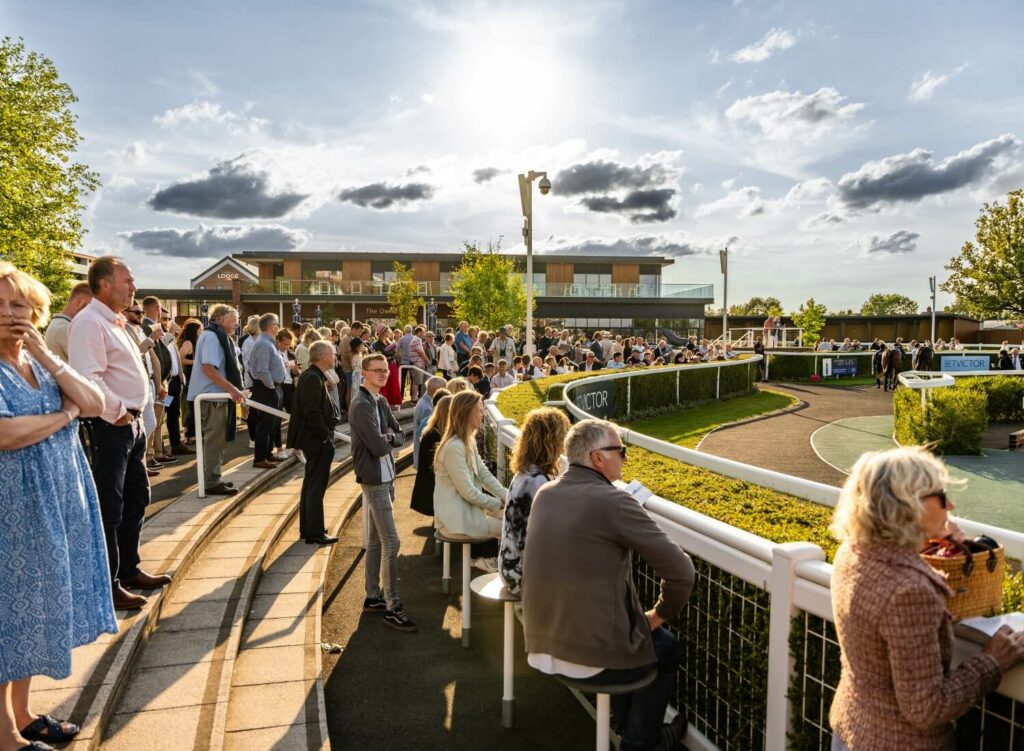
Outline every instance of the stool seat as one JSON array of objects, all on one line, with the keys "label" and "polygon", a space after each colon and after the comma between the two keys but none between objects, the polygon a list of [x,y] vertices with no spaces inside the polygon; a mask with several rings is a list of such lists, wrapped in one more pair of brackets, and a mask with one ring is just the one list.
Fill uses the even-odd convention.
[{"label": "stool seat", "polygon": [[434,536],[435,540],[445,543],[460,544],[468,544],[470,545],[491,542],[496,538],[490,537],[470,538],[462,536],[458,537],[449,537],[442,534],[439,530],[435,530]]},{"label": "stool seat", "polygon": [[520,602],[522,598],[509,592],[505,587],[498,573],[493,573],[477,577],[471,580],[470,586],[473,592],[482,597],[493,601],[508,602]]},{"label": "stool seat", "polygon": [[654,665],[649,672],[635,682],[621,684],[596,684],[583,679],[575,679],[557,674],[553,676],[566,686],[582,693],[616,695],[632,693],[648,686],[654,681],[659,670]]}]

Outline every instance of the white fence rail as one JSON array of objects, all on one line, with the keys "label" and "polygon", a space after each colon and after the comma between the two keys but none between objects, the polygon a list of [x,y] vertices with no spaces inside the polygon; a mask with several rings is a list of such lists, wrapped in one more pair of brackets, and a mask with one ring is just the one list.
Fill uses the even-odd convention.
[{"label": "white fence rail", "polygon": [[[770,751],[781,751],[787,747],[787,733],[794,727],[788,695],[793,668],[789,644],[794,616],[803,611],[832,622],[830,585],[832,570],[821,547],[805,542],[779,544],[724,523],[655,495],[646,502],[645,508],[672,539],[697,558],[768,593],[771,601],[768,634],[767,704],[764,719],[764,748]],[[623,441],[682,462],[783,492],[824,506],[835,507],[840,489],[683,448],[621,428]],[[495,391],[486,403],[487,424],[494,435],[499,473],[506,470],[507,455],[520,435],[516,423],[499,412]],[[956,521],[967,535],[987,534],[1002,542],[1009,557],[1024,558],[1024,534],[956,517]],[[1005,676],[997,691],[1016,702],[1024,702],[1024,667],[1018,667]],[[577,419],[590,416],[571,399],[574,385],[582,384],[582,380],[564,384],[564,407]],[[665,367],[649,371],[597,375],[585,381],[637,378],[666,372]],[[687,743],[690,748],[712,749],[717,747],[695,728],[692,717]],[[981,648],[970,640],[957,638],[956,659],[961,661]],[[744,361],[710,366],[731,367]]]}]

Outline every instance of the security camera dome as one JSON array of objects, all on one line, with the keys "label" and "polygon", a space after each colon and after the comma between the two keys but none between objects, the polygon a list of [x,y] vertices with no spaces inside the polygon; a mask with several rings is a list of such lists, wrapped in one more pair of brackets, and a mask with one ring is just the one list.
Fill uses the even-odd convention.
[{"label": "security camera dome", "polygon": [[545,195],[549,193],[551,189],[551,181],[546,177],[544,177],[539,180],[538,185],[541,194]]}]

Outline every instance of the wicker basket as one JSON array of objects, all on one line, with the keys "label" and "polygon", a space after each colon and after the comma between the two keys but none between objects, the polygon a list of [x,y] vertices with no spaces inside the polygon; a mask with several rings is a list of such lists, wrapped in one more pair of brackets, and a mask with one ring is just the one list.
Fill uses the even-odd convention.
[{"label": "wicker basket", "polygon": [[935,570],[945,575],[953,594],[946,602],[956,621],[975,616],[989,616],[999,613],[1002,608],[1002,593],[1004,577],[1004,548],[1000,545],[994,549],[989,548],[981,552],[972,553],[963,543],[954,543],[960,550],[960,554],[952,557],[922,555],[923,560]]}]

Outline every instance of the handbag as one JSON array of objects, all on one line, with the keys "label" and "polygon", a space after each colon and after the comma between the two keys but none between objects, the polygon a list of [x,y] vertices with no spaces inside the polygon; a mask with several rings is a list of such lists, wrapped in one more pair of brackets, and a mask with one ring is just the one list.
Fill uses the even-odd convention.
[{"label": "handbag", "polygon": [[921,555],[923,559],[931,568],[944,575],[953,594],[947,598],[947,606],[956,621],[969,617],[994,615],[1001,611],[1003,582],[1005,574],[1004,547],[985,535],[961,543],[950,538],[931,540]]}]

